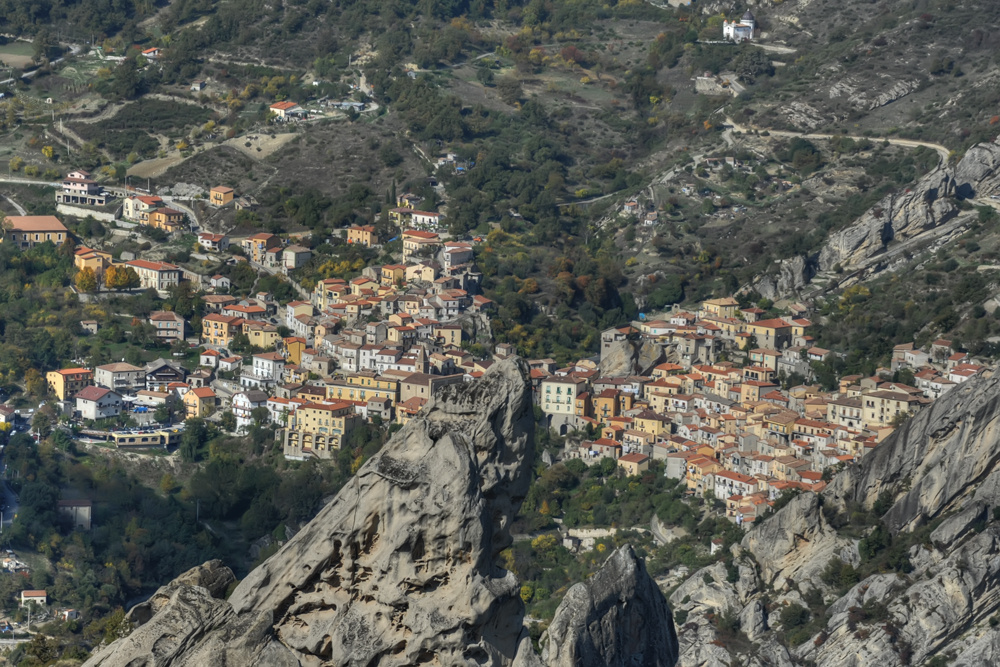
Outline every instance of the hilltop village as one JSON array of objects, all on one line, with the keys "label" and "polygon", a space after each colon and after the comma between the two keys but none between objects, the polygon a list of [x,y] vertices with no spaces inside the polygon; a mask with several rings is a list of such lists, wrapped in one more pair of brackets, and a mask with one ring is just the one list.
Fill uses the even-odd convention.
[{"label": "hilltop village", "polygon": [[[481,238],[450,239],[437,212],[419,210],[419,197],[404,193],[389,214],[398,236],[381,239],[375,226],[354,225],[341,230],[337,243],[372,250],[394,242],[394,262],[354,266],[355,277],[318,278],[309,290],[294,278],[311,259],[314,242],[265,232],[239,237],[201,231],[195,236],[198,250],[220,267],[248,266],[256,275],[277,277],[285,297],[262,291],[237,292],[227,274],[198,274],[177,265],[76,245],[69,229],[55,216],[8,216],[3,240],[27,250],[47,242],[73,248],[76,289],[84,300],[139,290],[168,302],[181,290],[197,302],[189,319],[167,308],[151,311],[144,321],[153,339],[174,351],[140,365],[124,361],[47,370],[46,383],[52,404],[80,438],[128,449],[172,448],[179,443],[187,420],[207,420],[234,434],[255,424],[270,423],[286,460],[334,459],[354,430],[366,425],[394,430],[412,418],[444,387],[477,379],[495,362],[518,354],[516,346],[494,340],[489,332],[496,305],[480,293],[481,275],[475,262]],[[868,455],[902,420],[986,369],[944,339],[921,348],[911,343],[894,349],[891,366],[870,377],[833,375],[834,353],[813,344],[817,328],[806,305],[793,303],[765,309],[730,296],[703,301],[693,312],[677,307],[601,333],[600,355],[566,365],[549,358],[528,360],[538,423],[565,443],[556,458],[592,464],[612,458],[626,475],[643,475],[654,461],[663,461],[666,477],[682,480],[690,494],[723,500],[729,520],[749,527],[787,490],[820,490],[831,473]],[[192,236],[187,216],[157,196],[132,193],[121,201],[121,216],[139,227]],[[86,192],[92,183],[85,172],[72,172],[60,197],[105,196],[103,191]],[[215,208],[240,205],[232,188],[215,188],[209,198]],[[80,321],[82,334],[97,335],[106,322]]]}]

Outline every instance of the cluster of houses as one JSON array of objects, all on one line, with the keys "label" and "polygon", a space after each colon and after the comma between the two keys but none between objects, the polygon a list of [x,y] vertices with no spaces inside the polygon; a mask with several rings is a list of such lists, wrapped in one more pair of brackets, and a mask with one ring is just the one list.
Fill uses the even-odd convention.
[{"label": "cluster of houses", "polygon": [[183,278],[183,270],[176,265],[167,262],[138,259],[118,260],[114,259],[110,253],[83,246],[79,246],[74,252],[74,265],[78,272],[88,268],[94,271],[99,285],[103,283],[109,268],[113,266],[135,270],[139,280],[139,289],[154,289],[162,293],[179,284]]},{"label": "cluster of houses", "polygon": [[167,206],[159,196],[151,195],[133,195],[124,200],[122,208],[122,216],[125,220],[160,229],[168,233],[179,231],[183,228],[186,216],[183,212]]},{"label": "cluster of houses", "polygon": [[[892,366],[871,377],[843,376],[836,390],[828,391],[808,380],[813,376],[810,363],[826,359],[831,353],[815,346],[801,304],[792,306],[799,316],[764,319],[759,308],[741,308],[736,298],[706,300],[696,314],[676,310],[660,318],[602,332],[602,361],[620,352],[623,341],[642,340],[661,346],[665,360],[643,375],[606,376],[594,360],[583,360],[559,370],[551,360],[530,360],[534,397],[551,427],[565,433],[573,430],[594,434],[566,453],[591,464],[609,456],[630,474],[643,474],[653,461],[663,460],[667,476],[683,480],[692,494],[707,494],[727,504],[727,516],[737,523],[750,525],[786,490],[823,488],[823,471],[862,459],[907,416],[918,412],[950,388],[985,371],[964,353],[953,353],[950,341],[937,340],[924,352],[909,344],[895,348]],[[890,380],[904,366],[914,371],[915,386]],[[784,389],[781,381],[795,373],[806,381]],[[498,345],[498,354],[512,353]]]},{"label": "cluster of houses", "polygon": [[[565,454],[592,464],[610,456],[630,475],[642,475],[656,459],[664,461],[667,476],[683,480],[692,494],[708,494],[725,503],[727,515],[739,524],[751,524],[786,489],[822,489],[824,471],[862,459],[905,418],[985,369],[941,339],[922,349],[911,343],[894,348],[891,367],[871,377],[846,376],[833,391],[814,383],[813,363],[826,361],[832,353],[815,345],[807,307],[792,303],[787,316],[775,317],[730,297],[704,301],[696,313],[674,310],[602,332],[600,359],[585,359],[560,369],[552,359],[529,360],[533,397],[548,426],[562,433],[585,432]],[[309,296],[280,306],[264,292],[242,300],[228,294],[227,278],[212,276],[199,338],[203,348],[196,371],[162,358],[142,368],[122,362],[90,369],[70,368],[48,373],[50,392],[84,419],[97,420],[178,401],[187,417],[209,417],[230,409],[243,429],[265,414],[276,426],[287,459],[332,458],[350,434],[366,422],[407,422],[444,387],[477,379],[496,360],[515,355],[513,346],[498,343],[490,360],[476,359],[462,347],[467,335],[495,306],[477,292],[481,281],[472,243],[442,239],[440,214],[419,210],[419,198],[405,193],[389,215],[402,229],[402,262],[366,267],[356,279],[319,279]],[[239,240],[244,256],[258,268],[291,271],[310,261],[310,250],[265,232]],[[43,241],[64,242],[68,230],[53,216],[10,216],[3,239],[26,248]],[[119,262],[135,270],[143,286],[165,290],[185,278],[178,266],[133,258]],[[661,362],[651,368],[608,374],[632,340],[658,347]],[[156,198],[135,196],[126,200],[127,215],[156,226],[169,225]],[[148,316],[158,338],[168,342],[185,339],[186,323],[178,314],[163,311]],[[117,262],[107,253],[85,247],[76,249],[75,264],[101,275]],[[370,247],[380,244],[375,227],[359,224],[345,230],[346,242]],[[198,242],[206,252],[226,252],[231,240],[223,234],[201,233]],[[236,198],[231,188],[213,188],[212,205],[226,206]],[[652,213],[629,201],[625,212],[647,219]]]},{"label": "cluster of houses", "polygon": [[[402,263],[368,267],[354,280],[332,278],[318,281],[309,297],[280,306],[265,292],[243,299],[229,295],[229,279],[218,274],[209,280],[213,293],[203,294],[205,315],[201,319],[199,366],[193,371],[164,358],[142,368],[121,362],[90,369],[70,368],[48,373],[49,388],[66,410],[92,422],[177,402],[186,417],[220,417],[223,410],[233,411],[239,429],[247,427],[266,407],[269,420],[279,425],[288,458],[331,457],[344,437],[365,421],[406,422],[442,387],[479,377],[492,362],[475,360],[462,346],[465,334],[460,320],[493,310],[493,302],[476,293],[481,280],[471,243],[444,241],[435,231],[407,228],[402,233]],[[309,249],[265,232],[238,240],[247,260],[257,267],[289,271],[301,267],[311,256]],[[167,263],[133,259],[119,263],[137,270],[144,285],[162,289],[188,278],[187,272]],[[163,341],[185,340],[188,325],[177,313],[163,311],[151,313],[147,321]],[[100,276],[118,262],[105,252],[83,247],[76,251],[77,268],[92,268]],[[404,194],[397,203],[407,223],[436,226],[431,214],[415,208],[420,199]],[[346,230],[347,241],[371,247],[380,243],[373,226],[356,226]],[[205,252],[220,253],[230,249],[229,236],[205,232],[197,238]],[[230,189],[212,189],[213,204],[227,205],[235,194]],[[130,198],[130,211],[155,205],[157,200],[138,196]],[[96,330],[97,323],[82,323],[86,330]]]},{"label": "cluster of houses", "polygon": [[[246,257],[254,263],[266,268],[277,269],[285,273],[302,267],[310,260],[312,255],[311,250],[301,245],[293,243],[287,244],[278,236],[270,233],[262,232],[241,240],[241,247]],[[228,247],[228,239],[219,235],[209,234],[200,234],[199,243],[207,249],[216,244]]]},{"label": "cluster of houses", "polygon": [[[462,346],[465,335],[460,319],[492,310],[492,301],[473,293],[482,278],[474,266],[470,244],[422,243],[428,251],[406,263],[367,267],[359,277],[351,280],[332,278],[318,281],[309,299],[285,304],[280,321],[291,335],[280,337],[272,305],[260,297],[242,300],[223,294],[205,295],[208,314],[202,318],[203,365],[233,372],[242,390],[232,397],[231,407],[240,425],[249,423],[252,410],[265,407],[271,420],[280,426],[279,434],[288,459],[327,458],[334,456],[344,438],[365,421],[408,421],[442,387],[479,377],[492,362],[476,361]],[[254,244],[246,253],[257,262],[269,252],[272,240],[261,234],[246,240]],[[235,337],[244,335],[256,352],[245,359],[228,355]],[[347,230],[350,243],[377,244],[372,228],[359,227]]]},{"label": "cluster of houses", "polygon": [[[128,267],[135,271],[139,278],[141,289],[153,288],[163,292],[181,281],[181,270],[176,266],[168,263],[143,260],[114,260],[109,253],[81,246],[74,251],[74,264],[77,270],[92,269],[100,282],[109,267],[114,266]],[[5,220],[2,242],[15,244],[23,249],[29,249],[40,243],[49,242],[60,245],[66,242],[71,236],[69,231],[59,219],[50,215],[38,216],[8,216]]]},{"label": "cluster of houses", "polygon": [[124,362],[105,364],[92,369],[77,367],[50,371],[46,376],[49,392],[55,396],[64,412],[77,415],[83,420],[94,421],[115,418],[124,413],[133,412],[144,412],[163,406],[182,408],[186,417],[204,417],[214,412],[217,405],[217,395],[210,385],[213,375],[209,370],[200,368],[193,372],[171,360],[157,359],[144,366],[137,366]]}]

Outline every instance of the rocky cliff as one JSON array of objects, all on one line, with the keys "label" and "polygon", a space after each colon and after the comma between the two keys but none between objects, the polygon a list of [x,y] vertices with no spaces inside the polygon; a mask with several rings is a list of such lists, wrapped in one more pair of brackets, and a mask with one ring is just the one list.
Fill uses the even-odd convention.
[{"label": "rocky cliff", "polygon": [[[592,581],[565,600],[557,613],[562,630],[550,634],[543,662],[535,655],[523,624],[524,608],[515,576],[497,566],[499,553],[511,543],[508,527],[528,488],[533,457],[533,415],[526,365],[518,359],[497,364],[476,384],[449,387],[386,444],[315,518],[270,559],[249,574],[225,601],[221,598],[233,575],[217,561],[186,574],[129,614],[137,629],[95,655],[86,665],[106,667],[230,665],[234,666],[509,665],[569,664],[566,656],[588,656],[589,664],[625,664],[673,665],[676,657],[676,639],[666,601],[630,549],[616,552]],[[650,663],[651,649],[660,656]]]},{"label": "rocky cliff", "polygon": [[985,200],[1000,193],[1000,142],[991,142],[974,145],[954,167],[939,167],[923,177],[910,189],[888,195],[850,225],[830,235],[819,250],[811,255],[788,258],[776,263],[776,269],[757,277],[750,285],[763,296],[775,300],[791,296],[801,291],[819,273],[840,269],[847,272],[870,265],[895,244],[913,239],[950,221],[960,213],[952,198]]},{"label": "rocky cliff", "polygon": [[677,661],[677,641],[672,617],[662,593],[645,570],[645,565],[627,545],[614,552],[599,572],[586,582],[574,585],[567,593],[542,639],[544,663],[553,667],[600,667],[604,665],[642,665],[646,667],[670,667]]},{"label": "rocky cliff", "polygon": [[655,366],[666,361],[675,361],[679,359],[675,347],[666,348],[662,346],[645,340],[641,342],[623,340],[612,343],[609,349],[602,353],[599,369],[601,375],[605,377],[624,377],[634,375],[648,375]]},{"label": "rocky cliff", "polygon": [[[1000,501],[1000,378],[979,378],[951,391],[884,441],[862,462],[838,475],[821,495],[800,495],[748,533],[733,555],[734,578],[720,563],[696,572],[672,594],[671,603],[685,618],[678,631],[681,648],[680,665],[724,665],[728,664],[769,665],[814,664],[820,666],[919,665],[936,656],[947,656],[951,665],[987,665],[1000,660],[1000,627],[995,623],[1000,606],[1000,523],[992,510]],[[891,543],[903,546],[896,559],[872,568],[871,556],[859,554],[859,539],[881,528],[870,525],[859,534],[844,531],[879,499],[877,521],[885,527]],[[809,607],[816,622],[808,633],[792,642],[792,628],[781,628],[781,610],[792,603]],[[867,576],[843,592],[822,575],[831,563],[851,565]],[[718,642],[718,616],[732,614],[741,633],[757,647],[748,651],[741,642]]]},{"label": "rocky cliff", "polygon": [[986,197],[1000,193],[1000,144],[1000,140],[990,143],[981,143],[970,148],[955,167],[955,178],[959,188],[958,193],[965,198],[980,197]]},{"label": "rocky cliff", "polygon": [[955,193],[953,175],[946,169],[938,168],[926,175],[908,191],[888,195],[848,227],[831,235],[818,254],[816,262],[820,270],[829,271],[839,264],[843,269],[848,269],[884,251],[890,242],[912,238],[949,220],[957,214],[958,208],[947,198]]}]

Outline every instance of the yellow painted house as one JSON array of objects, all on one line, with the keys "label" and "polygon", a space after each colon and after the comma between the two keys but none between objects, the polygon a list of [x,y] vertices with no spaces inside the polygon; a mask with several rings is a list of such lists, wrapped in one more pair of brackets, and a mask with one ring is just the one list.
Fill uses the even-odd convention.
[{"label": "yellow painted house", "polygon": [[328,459],[339,449],[344,438],[348,436],[360,422],[360,417],[355,414],[353,405],[346,403],[327,404],[323,403],[309,403],[289,414],[288,425],[284,433],[284,451],[286,456],[296,458],[304,456]]},{"label": "yellow painted house", "polygon": [[224,347],[230,345],[234,337],[239,331],[243,322],[242,318],[223,315],[219,313],[212,313],[203,317],[202,322],[202,331],[201,340],[203,344]]},{"label": "yellow painted house", "polygon": [[256,348],[267,349],[273,349],[274,347],[281,338],[276,326],[262,322],[245,320],[242,327],[244,332],[247,336],[251,345]]},{"label": "yellow painted house", "polygon": [[183,401],[187,418],[202,417],[210,415],[215,409],[217,402],[217,397],[213,389],[209,387],[201,387],[189,390],[184,394]]},{"label": "yellow painted house", "polygon": [[301,365],[302,361],[302,354],[307,347],[306,340],[301,337],[288,337],[283,340],[284,348],[289,362],[295,365]]},{"label": "yellow painted house", "polygon": [[703,302],[702,307],[703,316],[712,316],[722,318],[731,318],[735,317],[740,307],[738,301],[730,296],[725,298],[710,299]]},{"label": "yellow painted house", "polygon": [[47,372],[46,378],[49,390],[62,401],[72,397],[78,392],[93,383],[93,371],[82,368],[69,368]]},{"label": "yellow painted house", "polygon": [[651,410],[645,410],[637,414],[633,419],[633,429],[654,435],[654,436],[669,435],[671,431],[671,424],[669,419]]}]

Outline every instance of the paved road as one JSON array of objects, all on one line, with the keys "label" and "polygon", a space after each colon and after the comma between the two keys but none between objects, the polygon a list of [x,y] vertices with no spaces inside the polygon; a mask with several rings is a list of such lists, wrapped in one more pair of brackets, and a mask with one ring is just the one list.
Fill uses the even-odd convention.
[{"label": "paved road", "polygon": [[29,637],[27,638],[14,639],[6,638],[0,639],[0,646],[15,646],[19,644],[29,642],[33,639]]},{"label": "paved road", "polygon": [[658,518],[654,513],[651,520],[650,531],[653,536],[655,541],[661,546],[666,544],[671,540],[668,540],[661,530],[660,522]]},{"label": "paved road", "polygon": [[0,176],[0,183],[11,183],[32,185],[41,186],[45,186],[57,188],[62,188],[62,182],[50,182],[34,179],[19,177],[5,176]]},{"label": "paved road", "polygon": [[650,528],[650,532],[658,544],[662,546],[688,534],[686,530],[680,527],[671,528],[663,525],[655,514],[654,514],[651,520]]}]

